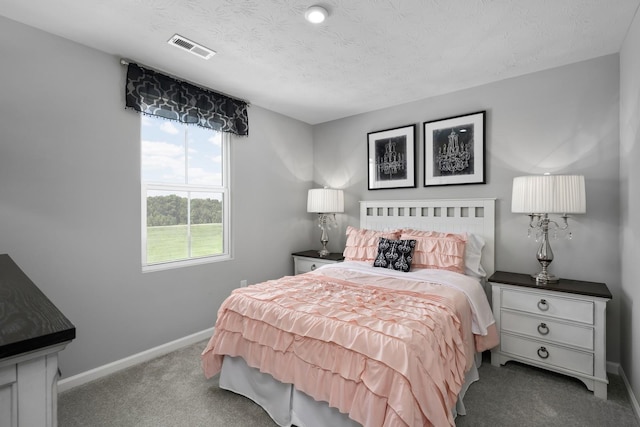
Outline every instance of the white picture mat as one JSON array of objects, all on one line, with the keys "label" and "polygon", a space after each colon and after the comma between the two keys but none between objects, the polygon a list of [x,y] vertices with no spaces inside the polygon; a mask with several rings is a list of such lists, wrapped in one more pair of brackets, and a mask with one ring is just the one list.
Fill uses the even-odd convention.
[{"label": "white picture mat", "polygon": [[[484,138],[485,134],[484,123],[484,111],[463,116],[423,123],[424,153],[424,186],[448,185],[478,183],[484,183]],[[443,176],[434,176],[434,162],[432,149],[433,145],[433,131],[437,129],[448,128],[460,126],[472,123],[474,126],[474,174]]]},{"label": "white picture mat", "polygon": [[[415,143],[416,125],[408,125],[403,127],[368,133],[368,187],[370,190],[394,188],[411,188],[415,187]],[[406,163],[407,175],[406,179],[398,179],[386,181],[375,180],[377,176],[376,172],[377,166],[375,145],[376,141],[396,137],[406,135]]]}]

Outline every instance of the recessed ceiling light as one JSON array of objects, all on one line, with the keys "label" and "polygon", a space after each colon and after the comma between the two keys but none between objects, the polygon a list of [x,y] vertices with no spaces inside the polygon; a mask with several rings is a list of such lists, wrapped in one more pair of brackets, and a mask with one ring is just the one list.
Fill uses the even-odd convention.
[{"label": "recessed ceiling light", "polygon": [[305,19],[311,23],[318,24],[324,21],[328,15],[328,13],[326,9],[320,6],[311,6],[306,10],[305,15]]}]

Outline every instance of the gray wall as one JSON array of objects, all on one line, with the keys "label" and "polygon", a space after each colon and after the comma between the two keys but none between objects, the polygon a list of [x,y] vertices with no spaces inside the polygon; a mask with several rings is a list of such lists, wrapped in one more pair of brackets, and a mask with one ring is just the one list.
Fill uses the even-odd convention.
[{"label": "gray wall", "polygon": [[[619,342],[621,292],[619,234],[619,55],[611,55],[592,60],[523,76],[458,92],[314,126],[314,170],[316,181],[345,188],[345,215],[341,216],[343,224],[358,225],[358,200],[475,197],[497,197],[496,240],[496,268],[503,271],[532,272],[540,269],[535,257],[537,245],[534,239],[527,239],[528,217],[510,213],[512,179],[516,176],[548,172],[585,175],[587,190],[587,215],[577,215],[570,220],[574,235],[573,240],[551,240],[555,257],[550,269],[558,276],[582,280],[605,282],[614,296],[608,308],[608,327],[607,360],[616,362],[620,361]],[[486,132],[487,184],[437,187],[423,187],[422,122],[479,111],[487,110]],[[417,122],[418,188],[367,191],[367,132],[392,128]],[[334,250],[344,246],[344,235],[330,242]]]},{"label": "gray wall", "polygon": [[640,273],[640,171],[638,167],[640,160],[640,53],[640,15],[637,14],[633,22],[621,51],[621,105],[620,109],[621,159],[620,181],[621,185],[621,240],[622,258],[621,317],[621,360],[623,368],[635,394],[636,402],[640,400],[640,287],[638,280]]},{"label": "gray wall", "polygon": [[[526,218],[509,212],[511,181],[514,176],[546,172],[584,174],[587,182],[587,214],[573,217],[574,240],[551,241],[556,257],[551,269],[559,276],[606,282],[615,296],[608,309],[608,361],[621,362],[636,391],[640,389],[640,338],[632,306],[640,295],[635,279],[638,275],[638,213],[640,209],[638,174],[630,165],[639,161],[638,146],[640,24],[637,17],[622,53],[621,71],[617,54],[311,127],[256,106],[250,108],[251,137],[232,140],[232,171],[233,261],[142,275],[140,263],[139,118],[123,108],[123,69],[116,58],[0,17],[0,94],[0,253],[8,253],[78,327],[78,338],[62,353],[60,362],[64,377],[80,373],[212,326],[219,303],[243,278],[253,282],[291,273],[290,252],[317,246],[319,231],[305,211],[306,189],[320,184],[345,189],[346,214],[338,216],[340,227],[330,231],[330,250],[342,251],[345,224],[358,225],[358,200],[458,197],[497,197],[497,269],[528,272],[539,269],[534,257],[537,244],[526,238]],[[487,185],[422,187],[422,122],[487,109]],[[366,132],[417,123],[418,189],[367,191]]]},{"label": "gray wall", "polygon": [[306,190],[312,186],[312,126],[254,106],[249,108],[250,137],[231,139],[233,260],[154,273],[141,274],[140,224],[139,115],[123,108],[124,67],[119,64],[120,59],[0,17],[0,235],[0,253],[8,253],[25,272],[77,327],[77,338],[61,353],[60,364],[64,377],[74,375],[213,326],[220,303],[243,278],[251,283],[292,273],[291,252],[309,249],[313,218],[306,213]]}]

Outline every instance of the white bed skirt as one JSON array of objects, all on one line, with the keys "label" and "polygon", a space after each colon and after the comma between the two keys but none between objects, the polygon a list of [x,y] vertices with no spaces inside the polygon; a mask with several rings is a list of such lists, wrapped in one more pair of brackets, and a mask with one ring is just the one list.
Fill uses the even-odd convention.
[{"label": "white bed skirt", "polygon": [[[241,357],[235,357],[225,356],[219,381],[220,388],[228,390],[244,396],[252,400],[262,407],[279,426],[286,427],[292,426],[303,427],[323,427],[327,426],[342,427],[356,427],[361,425],[325,402],[317,401],[304,393],[297,390],[291,385],[282,383],[274,379],[271,375],[261,372],[257,369],[249,367]],[[465,381],[454,410],[454,416],[466,414],[463,402],[464,395],[471,384],[479,379],[478,367],[481,362],[481,355],[477,354],[473,365],[465,377]]]}]

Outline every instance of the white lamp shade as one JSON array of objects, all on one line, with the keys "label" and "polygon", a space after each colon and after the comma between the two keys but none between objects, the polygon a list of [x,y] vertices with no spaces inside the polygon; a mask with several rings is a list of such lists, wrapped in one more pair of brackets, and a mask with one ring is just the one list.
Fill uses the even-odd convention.
[{"label": "white lamp shade", "polygon": [[344,199],[343,190],[323,188],[321,189],[312,189],[308,191],[307,211],[311,213],[340,213],[344,212]]},{"label": "white lamp shade", "polygon": [[568,214],[573,213],[586,213],[585,183],[584,176],[578,175],[537,175],[535,176],[523,176],[514,178],[513,182],[511,211],[515,213],[535,213],[539,214],[548,213]]}]

